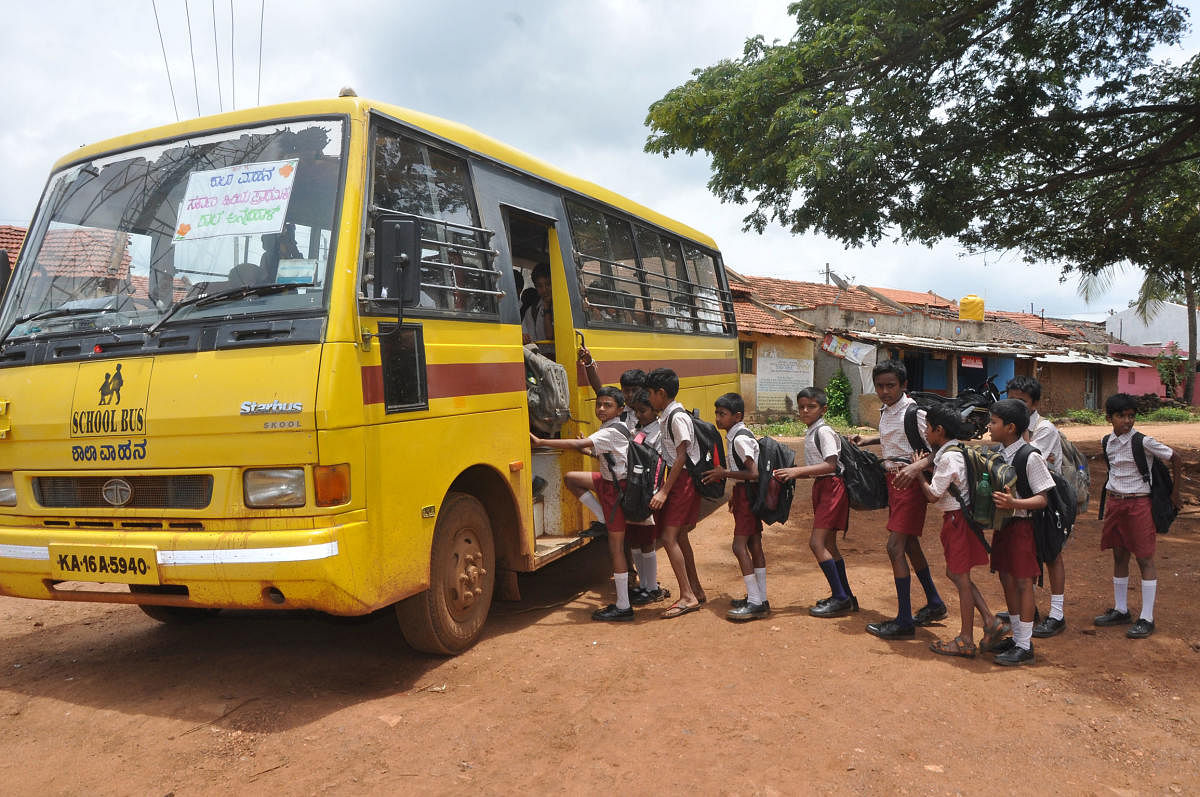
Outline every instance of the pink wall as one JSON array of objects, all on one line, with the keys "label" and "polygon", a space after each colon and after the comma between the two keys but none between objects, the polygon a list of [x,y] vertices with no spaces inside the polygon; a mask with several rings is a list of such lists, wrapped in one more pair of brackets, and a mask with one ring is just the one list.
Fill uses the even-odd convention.
[{"label": "pink wall", "polygon": [[[1118,388],[1120,392],[1138,395],[1153,393],[1159,396],[1165,395],[1163,386],[1159,378],[1157,369],[1152,366],[1144,368],[1120,368],[1118,375]],[[1194,378],[1193,395],[1193,401],[1200,400],[1200,374]],[[1183,386],[1177,388],[1178,398],[1182,398]]]}]

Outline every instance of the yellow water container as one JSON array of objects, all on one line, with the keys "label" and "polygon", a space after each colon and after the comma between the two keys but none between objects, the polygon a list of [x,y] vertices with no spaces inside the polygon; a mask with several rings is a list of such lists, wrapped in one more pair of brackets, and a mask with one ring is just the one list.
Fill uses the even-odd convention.
[{"label": "yellow water container", "polygon": [[959,303],[959,320],[984,321],[984,301],[981,297],[971,294],[962,298]]}]

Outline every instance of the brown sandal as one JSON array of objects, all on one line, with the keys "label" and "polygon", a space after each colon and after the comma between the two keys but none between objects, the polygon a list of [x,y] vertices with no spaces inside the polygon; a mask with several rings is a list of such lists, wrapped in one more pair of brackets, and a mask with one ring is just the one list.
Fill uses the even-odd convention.
[{"label": "brown sandal", "polygon": [[960,636],[956,636],[955,638],[948,642],[939,639],[932,642],[929,647],[931,651],[941,655],[969,658],[974,658],[976,654],[976,647],[973,642]]},{"label": "brown sandal", "polygon": [[984,633],[979,642],[979,651],[986,653],[993,649],[1011,630],[1011,625],[1002,621],[997,617],[994,621],[994,625],[989,628],[984,626]]}]

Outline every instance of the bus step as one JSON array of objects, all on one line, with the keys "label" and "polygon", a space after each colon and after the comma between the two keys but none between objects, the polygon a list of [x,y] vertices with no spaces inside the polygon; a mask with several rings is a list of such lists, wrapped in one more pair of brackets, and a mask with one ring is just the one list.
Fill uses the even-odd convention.
[{"label": "bus step", "polygon": [[575,536],[560,536],[540,535],[535,540],[535,555],[536,567],[540,567],[586,545],[591,540]]}]

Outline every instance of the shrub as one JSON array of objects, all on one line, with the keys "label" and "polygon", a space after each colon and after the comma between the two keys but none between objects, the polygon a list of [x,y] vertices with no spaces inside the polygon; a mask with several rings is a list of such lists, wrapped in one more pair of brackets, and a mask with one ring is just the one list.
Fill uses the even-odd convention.
[{"label": "shrub", "polygon": [[1102,425],[1106,423],[1106,417],[1100,412],[1095,410],[1085,409],[1074,409],[1066,412],[1063,417],[1073,422],[1088,425]]},{"label": "shrub", "polygon": [[1149,422],[1189,422],[1195,420],[1190,412],[1180,408],[1162,407],[1144,415],[1139,419]]},{"label": "shrub", "polygon": [[844,423],[849,423],[850,418],[849,405],[852,389],[848,378],[840,368],[838,372],[827,383],[825,389],[828,401],[828,408],[826,419],[832,425],[835,419],[839,419]]}]

